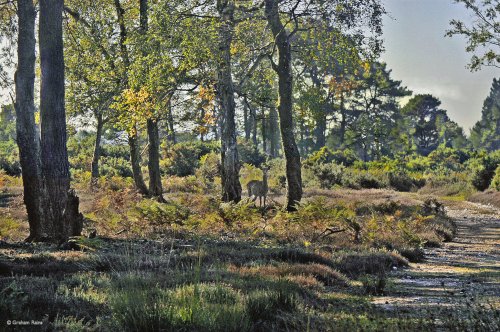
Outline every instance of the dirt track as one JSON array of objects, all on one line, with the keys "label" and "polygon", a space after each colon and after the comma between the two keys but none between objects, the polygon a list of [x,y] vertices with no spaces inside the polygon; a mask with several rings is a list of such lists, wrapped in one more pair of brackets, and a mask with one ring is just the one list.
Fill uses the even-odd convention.
[{"label": "dirt track", "polygon": [[492,207],[467,202],[450,204],[446,211],[457,223],[457,234],[453,241],[445,244],[440,248],[425,249],[426,258],[423,263],[412,264],[408,270],[395,271],[391,274],[386,296],[373,298],[373,302],[386,310],[418,315],[424,311],[428,313],[435,309],[452,308],[469,303],[478,303],[492,305],[495,309],[500,309],[500,210]]}]

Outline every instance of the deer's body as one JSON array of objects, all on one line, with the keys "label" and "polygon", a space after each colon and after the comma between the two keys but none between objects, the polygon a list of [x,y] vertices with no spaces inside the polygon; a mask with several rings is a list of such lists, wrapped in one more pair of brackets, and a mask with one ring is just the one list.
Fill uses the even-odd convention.
[{"label": "deer's body", "polygon": [[267,169],[263,169],[263,180],[261,181],[257,180],[253,180],[248,183],[247,185],[248,193],[249,197],[250,197],[254,196],[253,201],[255,202],[258,197],[259,199],[259,206],[262,206],[262,198],[264,201],[264,207],[266,204],[266,199],[268,190],[267,173]]}]

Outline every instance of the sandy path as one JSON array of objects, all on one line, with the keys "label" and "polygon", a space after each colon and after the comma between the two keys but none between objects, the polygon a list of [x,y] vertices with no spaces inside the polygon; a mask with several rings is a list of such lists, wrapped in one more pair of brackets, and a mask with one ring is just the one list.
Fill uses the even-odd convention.
[{"label": "sandy path", "polygon": [[443,247],[426,249],[426,258],[424,263],[411,264],[410,268],[402,271],[396,271],[391,274],[386,296],[373,298],[373,302],[386,310],[419,315],[422,311],[429,312],[438,307],[441,309],[474,302],[492,304],[495,308],[500,308],[500,210],[492,207],[483,206],[475,203],[464,202],[459,204],[451,204],[447,209],[447,214],[456,221],[458,228],[457,236],[452,242],[446,243]]}]

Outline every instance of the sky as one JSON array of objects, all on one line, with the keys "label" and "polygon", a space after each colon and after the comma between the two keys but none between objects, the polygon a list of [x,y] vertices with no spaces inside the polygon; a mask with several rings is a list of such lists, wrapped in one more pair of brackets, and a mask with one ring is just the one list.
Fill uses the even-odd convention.
[{"label": "sky", "polygon": [[450,118],[462,126],[468,135],[469,130],[481,117],[481,111],[484,99],[488,96],[493,78],[500,77],[500,68],[484,67],[481,71],[472,73],[466,68],[471,55],[465,52],[465,39],[457,36],[450,38],[444,36],[451,19],[459,19],[465,22],[473,22],[470,14],[461,4],[457,4],[452,0],[382,0],[389,15],[384,18],[384,40],[386,52],[382,55],[382,59],[392,71],[392,79],[402,80],[402,84],[406,86],[416,94],[421,93],[430,93],[442,101],[441,108],[447,110]]}]

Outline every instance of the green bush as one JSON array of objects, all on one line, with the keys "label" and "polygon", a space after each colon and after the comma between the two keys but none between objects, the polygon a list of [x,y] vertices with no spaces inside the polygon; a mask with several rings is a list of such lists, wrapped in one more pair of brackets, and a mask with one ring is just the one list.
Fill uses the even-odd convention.
[{"label": "green bush", "polygon": [[123,158],[112,156],[102,156],[100,162],[100,175],[105,176],[109,178],[117,176],[120,177],[132,177],[133,175],[129,160]]},{"label": "green bush", "polygon": [[332,151],[326,147],[324,147],[312,154],[304,161],[304,166],[312,166],[315,164],[335,163],[340,165],[341,164],[347,167],[352,166],[358,159],[356,155],[353,151],[349,149]]},{"label": "green bush", "polygon": [[4,170],[7,175],[13,176],[17,176],[21,175],[21,166],[20,168],[18,149],[14,141],[7,141],[3,142],[0,142],[0,170]]},{"label": "green bush", "polygon": [[377,174],[376,172],[364,171],[351,171],[343,177],[343,185],[350,188],[355,189],[377,189],[386,188],[388,184],[386,179],[383,174]]},{"label": "green bush", "polygon": [[400,171],[398,172],[389,172],[388,177],[389,185],[393,188],[398,191],[405,192],[409,192],[420,188],[425,185],[425,179],[416,179],[411,177],[407,172]]},{"label": "green bush", "polygon": [[256,167],[261,167],[266,160],[266,155],[260,150],[250,142],[245,141],[240,139],[237,147],[239,155],[240,163],[244,163],[252,165]]},{"label": "green bush", "polygon": [[495,175],[495,171],[498,166],[499,162],[494,157],[490,156],[486,156],[480,160],[480,165],[473,169],[472,178],[471,180],[473,185],[477,190],[482,191],[486,190],[489,187],[492,180]]},{"label": "green bush", "polygon": [[196,170],[200,164],[200,158],[208,153],[218,151],[220,145],[216,142],[202,142],[196,141],[194,142],[186,142],[178,143],[167,149],[166,158],[160,162],[161,167],[163,172],[169,175],[183,176],[194,175]]},{"label": "green bush", "polygon": [[341,165],[338,165],[332,162],[333,163],[323,163],[315,164],[312,166],[310,168],[317,179],[319,183],[321,188],[325,189],[329,189],[336,185],[341,185],[344,171],[345,171],[345,167]]},{"label": "green bush", "polygon": [[195,173],[198,180],[202,182],[207,190],[214,190],[216,186],[215,179],[220,176],[220,155],[215,152],[211,152],[201,157],[200,161],[200,165],[198,169],[197,169]]},{"label": "green bush", "polygon": [[497,190],[495,191],[500,191],[500,164],[496,169],[494,178],[493,179],[490,186],[491,188]]},{"label": "green bush", "polygon": [[466,162],[470,157],[470,153],[462,150],[458,150],[451,148],[439,147],[439,148],[430,153],[428,157],[434,167],[438,166],[447,168],[453,170],[458,170],[462,169],[462,164]]}]

